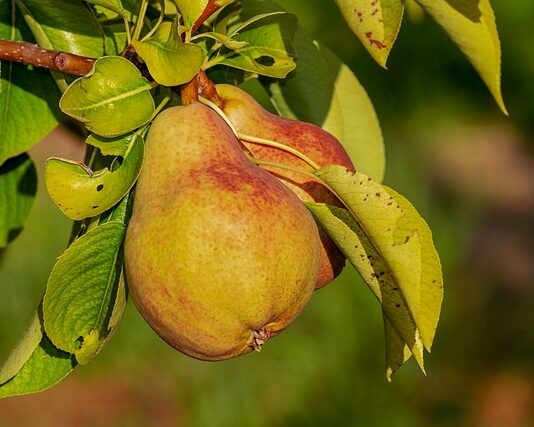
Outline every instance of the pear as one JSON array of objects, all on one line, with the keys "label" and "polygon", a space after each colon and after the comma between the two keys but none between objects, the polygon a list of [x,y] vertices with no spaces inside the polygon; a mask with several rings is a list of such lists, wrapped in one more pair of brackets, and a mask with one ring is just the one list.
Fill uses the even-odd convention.
[{"label": "pear", "polygon": [[320,255],[320,240],[315,222],[298,197],[267,172],[249,161],[229,127],[213,110],[197,102],[189,105],[169,108],[156,117],[147,136],[145,162],[137,184],[133,211],[125,241],[125,267],[130,293],[137,308],[148,323],[168,344],[187,355],[204,360],[222,360],[260,349],[264,342],[284,329],[293,321],[311,297],[318,274]]},{"label": "pear", "polygon": [[[221,84],[216,86],[220,98],[221,108],[238,132],[252,136],[275,141],[296,149],[313,160],[320,166],[331,164],[342,165],[353,172],[354,167],[350,158],[340,142],[328,132],[315,125],[300,121],[292,120],[275,115],[267,111],[248,94],[236,86]],[[297,194],[301,200],[308,202],[322,202],[341,207],[340,201],[319,181],[299,173],[280,168],[266,167],[269,171]],[[346,259],[331,239],[321,230],[321,264],[316,288],[321,288],[333,280],[343,269]],[[242,140],[242,144],[258,159],[284,164],[309,171],[314,171],[308,164],[294,155],[277,148]]]}]

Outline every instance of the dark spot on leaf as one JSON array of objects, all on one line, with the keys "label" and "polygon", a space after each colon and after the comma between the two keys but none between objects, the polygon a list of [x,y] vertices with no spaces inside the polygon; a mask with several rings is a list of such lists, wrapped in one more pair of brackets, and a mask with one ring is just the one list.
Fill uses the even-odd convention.
[{"label": "dark spot on leaf", "polygon": [[255,59],[258,63],[264,66],[273,66],[275,62],[274,59],[270,56],[263,55]]},{"label": "dark spot on leaf", "polygon": [[99,192],[104,188],[104,185],[103,184],[99,184],[96,189],[98,193]]},{"label": "dark spot on leaf", "polygon": [[94,205],[93,207],[92,205],[92,209],[96,209],[100,207],[98,205]]},{"label": "dark spot on leaf", "polygon": [[400,308],[402,306],[400,304],[396,304],[396,308]]}]

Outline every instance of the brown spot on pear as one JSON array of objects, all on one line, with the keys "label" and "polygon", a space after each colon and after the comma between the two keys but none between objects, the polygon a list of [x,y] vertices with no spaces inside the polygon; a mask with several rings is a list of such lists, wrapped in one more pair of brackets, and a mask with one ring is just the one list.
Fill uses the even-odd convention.
[{"label": "brown spot on pear", "polygon": [[320,256],[320,242],[316,223],[298,197],[268,173],[249,161],[226,123],[212,110],[197,102],[186,106],[172,107],[161,113],[154,121],[147,137],[145,162],[137,185],[133,213],[125,239],[126,274],[131,295],[139,311],[154,330],[173,347],[190,356],[205,360],[227,359],[259,348],[269,338],[279,333],[293,321],[311,297],[317,279]]},{"label": "brown spot on pear", "polygon": [[[354,171],[354,167],[350,158],[342,145],[334,136],[317,126],[306,122],[292,120],[275,115],[267,111],[248,94],[236,86],[222,84],[215,86],[222,100],[222,109],[232,123],[240,133],[252,136],[275,141],[289,146],[303,153],[321,166],[332,164],[345,166],[349,171]],[[297,194],[301,200],[308,202],[322,202],[341,207],[340,201],[318,180],[314,180],[308,176],[291,171],[278,168],[266,168]],[[321,264],[316,288],[321,288],[334,279],[343,269],[345,262],[345,258],[331,239],[324,232],[320,230],[321,246]],[[300,158],[281,149],[256,143],[241,141],[255,157],[260,159],[292,166],[312,172],[312,168]]]}]

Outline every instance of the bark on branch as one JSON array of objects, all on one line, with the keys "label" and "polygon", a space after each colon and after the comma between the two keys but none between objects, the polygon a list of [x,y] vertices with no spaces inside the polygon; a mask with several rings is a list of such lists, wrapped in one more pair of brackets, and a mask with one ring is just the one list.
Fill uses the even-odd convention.
[{"label": "bark on branch", "polygon": [[64,52],[44,49],[34,44],[28,42],[4,40],[0,39],[0,59],[49,69],[69,74],[80,76],[86,75],[91,69],[95,61],[95,59]]}]

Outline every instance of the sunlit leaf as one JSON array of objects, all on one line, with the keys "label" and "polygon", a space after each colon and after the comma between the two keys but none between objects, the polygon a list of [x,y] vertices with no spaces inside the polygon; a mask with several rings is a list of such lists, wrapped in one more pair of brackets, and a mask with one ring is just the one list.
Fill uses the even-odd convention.
[{"label": "sunlit leaf", "polygon": [[89,75],[78,79],[70,86],[61,99],[60,106],[63,112],[80,121],[91,131],[101,136],[110,137],[122,135],[132,131],[147,123],[150,119],[155,109],[154,101],[150,93],[152,86],[132,63],[125,58],[115,56],[111,57],[104,57],[96,61],[92,71]]},{"label": "sunlit leaf", "polygon": [[507,114],[501,91],[501,48],[493,10],[489,0],[416,0],[425,10],[444,30],[465,55],[480,75],[492,94],[502,111]]},{"label": "sunlit leaf", "polygon": [[169,22],[164,22],[159,26],[155,35],[147,41],[134,41],[133,44],[138,54],[146,63],[149,69],[151,76],[159,83],[165,86],[176,86],[190,81],[198,72],[204,60],[204,54],[202,48],[194,44],[188,43],[182,43],[177,27]]},{"label": "sunlit leaf", "polygon": [[402,0],[335,0],[343,15],[347,23],[351,29],[371,55],[382,67],[385,67],[387,59],[395,41],[402,21],[404,5]]},{"label": "sunlit leaf", "polygon": [[104,54],[104,36],[101,28],[96,18],[90,11],[82,0],[17,0],[17,4],[21,9],[28,24],[37,42],[41,47],[69,52],[84,56],[98,58]]},{"label": "sunlit leaf", "polygon": [[107,321],[111,315],[115,302],[123,262],[121,252],[122,242],[126,228],[124,224],[118,221],[110,221],[98,226],[73,242],[67,250],[58,260],[49,278],[43,304],[43,312],[45,331],[55,346],[76,356],[78,363],[88,363],[101,347],[101,343],[109,333]]},{"label": "sunlit leaf", "polygon": [[[357,221],[358,217],[345,209],[316,203],[306,203],[315,218],[344,254],[367,284],[382,305],[384,315],[388,318],[402,340],[408,347],[422,369],[424,369],[424,347],[413,314],[406,303],[405,292],[419,297],[418,288],[418,278],[420,266],[420,247],[416,238],[412,238],[410,242],[398,247],[393,244],[393,238],[388,242],[384,242],[378,237],[380,243],[376,243],[375,230],[370,231]],[[389,232],[384,229],[380,234],[391,236],[396,219],[392,219],[389,224],[390,228]],[[387,253],[396,248],[399,255],[397,260],[391,261]],[[408,273],[412,275],[412,280],[408,277],[410,283],[402,282]],[[402,262],[406,262],[409,266],[408,271],[403,267]],[[399,274],[404,278],[399,279]]]},{"label": "sunlit leaf", "polygon": [[202,14],[209,2],[208,0],[174,0],[183,18],[186,28],[191,29],[194,24],[197,20]]},{"label": "sunlit leaf", "polygon": [[327,166],[314,173],[342,200],[345,209],[317,203],[307,203],[308,207],[315,218],[353,265],[381,303],[385,317],[387,378],[413,354],[423,370],[423,349],[430,351],[438,323],[443,295],[443,282],[439,257],[434,247],[429,227],[410,203],[396,192],[375,182],[359,172],[352,173],[340,166]]},{"label": "sunlit leaf", "polygon": [[49,194],[59,208],[71,219],[78,220],[99,215],[112,207],[120,201],[133,186],[139,175],[143,162],[144,148],[143,139],[139,135],[135,134],[106,142],[94,136],[89,138],[87,142],[100,147],[104,155],[113,155],[125,157],[121,165],[112,171],[107,168],[93,172],[78,163],[62,159],[52,158],[47,161],[46,168],[46,183]]}]

